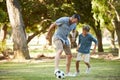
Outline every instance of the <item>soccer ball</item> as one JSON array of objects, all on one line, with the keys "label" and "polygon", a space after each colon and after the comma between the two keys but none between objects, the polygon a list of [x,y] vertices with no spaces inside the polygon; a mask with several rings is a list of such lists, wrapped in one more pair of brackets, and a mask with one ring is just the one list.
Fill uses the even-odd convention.
[{"label": "soccer ball", "polygon": [[55,74],[56,78],[60,79],[64,79],[65,77],[65,75],[63,71],[57,71]]}]

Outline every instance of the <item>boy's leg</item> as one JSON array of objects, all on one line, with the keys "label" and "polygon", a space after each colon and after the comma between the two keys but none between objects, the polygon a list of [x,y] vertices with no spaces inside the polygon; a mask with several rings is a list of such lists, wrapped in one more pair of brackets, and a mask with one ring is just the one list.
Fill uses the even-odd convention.
[{"label": "boy's leg", "polygon": [[90,64],[91,63],[85,62],[84,62],[87,66],[89,69],[91,67]]},{"label": "boy's leg", "polygon": [[59,71],[59,67],[60,55],[62,54],[63,50],[63,44],[61,40],[60,39],[56,39],[55,41],[54,39],[54,42],[56,49],[55,62],[55,71],[54,74],[58,69]]},{"label": "boy's leg", "polygon": [[82,54],[83,53],[77,53],[76,64],[76,71],[74,75],[75,76],[76,76],[80,73],[79,66],[79,61],[80,63],[82,56],[81,58]]},{"label": "boy's leg", "polygon": [[86,65],[87,66],[86,73],[89,73],[90,71],[90,66],[91,68],[90,63],[90,61],[89,63],[90,59],[90,54],[84,54],[84,62]]},{"label": "boy's leg", "polygon": [[79,72],[79,62],[81,61],[76,61],[76,72]]},{"label": "boy's leg", "polygon": [[76,64],[76,72],[79,72],[79,62],[81,61],[82,57],[82,53],[77,53]]}]

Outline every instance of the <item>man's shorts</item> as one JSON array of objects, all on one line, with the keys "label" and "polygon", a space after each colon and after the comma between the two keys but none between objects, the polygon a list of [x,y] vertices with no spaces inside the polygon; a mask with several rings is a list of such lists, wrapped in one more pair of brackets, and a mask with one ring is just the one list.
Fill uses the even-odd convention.
[{"label": "man's shorts", "polygon": [[77,56],[76,60],[79,61],[83,60],[85,62],[89,63],[90,59],[90,54],[78,53],[77,52]]},{"label": "man's shorts", "polygon": [[64,50],[65,54],[67,55],[71,54],[71,50],[70,46],[68,46],[64,44],[63,43],[60,39],[54,39],[53,42],[55,46],[56,51],[60,50]]}]

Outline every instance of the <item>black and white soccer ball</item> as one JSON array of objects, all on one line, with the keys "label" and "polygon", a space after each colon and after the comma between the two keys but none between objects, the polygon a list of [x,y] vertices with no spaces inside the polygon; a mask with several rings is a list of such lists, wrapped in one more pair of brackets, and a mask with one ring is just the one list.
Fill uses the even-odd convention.
[{"label": "black and white soccer ball", "polygon": [[65,73],[62,71],[58,70],[55,74],[56,78],[60,79],[64,79],[65,77]]}]

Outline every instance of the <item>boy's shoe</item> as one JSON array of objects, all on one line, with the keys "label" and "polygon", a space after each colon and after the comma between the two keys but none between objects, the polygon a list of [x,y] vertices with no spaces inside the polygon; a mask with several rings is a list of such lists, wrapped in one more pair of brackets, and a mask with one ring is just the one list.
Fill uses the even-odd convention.
[{"label": "boy's shoe", "polygon": [[66,76],[73,77],[74,77],[74,75],[69,72],[68,74],[67,72],[65,76],[68,77]]},{"label": "boy's shoe", "polygon": [[87,68],[86,71],[87,75],[89,72],[90,74],[91,68]]},{"label": "boy's shoe", "polygon": [[81,72],[76,72],[75,71],[74,76],[78,76],[80,73]]}]

